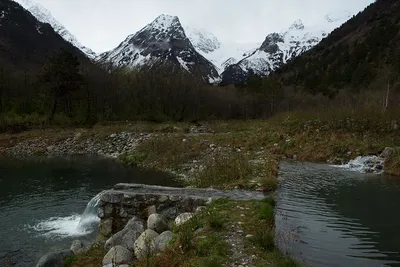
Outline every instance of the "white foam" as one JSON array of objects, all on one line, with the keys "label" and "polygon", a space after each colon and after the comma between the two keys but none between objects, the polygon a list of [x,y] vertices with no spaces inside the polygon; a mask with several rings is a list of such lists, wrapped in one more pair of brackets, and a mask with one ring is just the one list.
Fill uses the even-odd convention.
[{"label": "white foam", "polygon": [[89,234],[95,230],[97,225],[100,220],[97,215],[97,209],[100,201],[101,193],[92,198],[88,203],[85,210],[82,215],[76,214],[71,215],[66,217],[52,217],[46,220],[42,221],[30,228],[38,232],[42,235],[51,238],[55,237],[59,237],[63,238],[68,237],[81,236]]},{"label": "white foam", "polygon": [[350,160],[347,164],[341,165],[331,165],[331,166],[357,172],[364,173],[382,173],[383,171],[384,159],[380,157],[374,156],[360,156],[353,160]]},{"label": "white foam", "polygon": [[40,233],[39,234],[50,238],[57,237],[65,238],[66,237],[81,236],[91,233],[90,229],[85,229],[78,227],[79,223],[81,219],[81,215],[75,214],[70,216],[64,217],[53,217],[46,220],[40,222],[31,228]]}]

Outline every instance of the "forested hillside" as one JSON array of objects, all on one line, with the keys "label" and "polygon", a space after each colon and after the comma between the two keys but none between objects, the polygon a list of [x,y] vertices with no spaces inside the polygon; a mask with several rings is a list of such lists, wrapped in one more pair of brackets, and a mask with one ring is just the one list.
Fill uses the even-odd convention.
[{"label": "forested hillside", "polygon": [[302,89],[313,94],[320,93],[333,97],[340,89],[347,89],[353,92],[368,89],[386,89],[388,84],[392,87],[398,84],[398,78],[400,71],[400,2],[396,0],[378,0],[330,34],[327,38],[323,39],[317,46],[295,59],[276,72],[285,85]]}]

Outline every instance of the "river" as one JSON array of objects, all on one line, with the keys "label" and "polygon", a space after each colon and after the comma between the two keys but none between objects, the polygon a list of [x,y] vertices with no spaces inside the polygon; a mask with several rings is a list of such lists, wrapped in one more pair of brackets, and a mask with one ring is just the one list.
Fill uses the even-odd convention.
[{"label": "river", "polygon": [[127,182],[173,186],[177,185],[170,177],[163,173],[149,172],[119,165],[114,160],[83,157],[73,157],[69,158],[33,158],[25,160],[5,159],[0,160],[0,266],[32,267],[42,255],[52,250],[68,248],[74,239],[92,239],[95,235],[95,228],[83,230],[78,227],[81,217],[89,201],[101,191],[107,189],[120,182]]},{"label": "river", "polygon": [[278,242],[283,251],[291,253],[295,257],[309,266],[361,266],[365,267],[374,266],[400,266],[400,178],[387,177],[382,174],[366,174],[321,164],[286,162],[281,165],[280,176],[280,187],[277,193],[276,226]]}]

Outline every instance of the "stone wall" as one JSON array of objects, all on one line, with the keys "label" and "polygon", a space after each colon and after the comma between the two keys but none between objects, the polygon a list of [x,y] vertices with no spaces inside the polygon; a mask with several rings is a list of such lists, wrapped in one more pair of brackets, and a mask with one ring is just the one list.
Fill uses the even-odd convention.
[{"label": "stone wall", "polygon": [[98,211],[98,217],[101,219],[100,224],[100,235],[105,238],[121,230],[132,217],[136,216],[146,221],[149,215],[156,213],[164,215],[169,220],[174,220],[179,214],[187,212],[194,212],[200,206],[204,206],[209,204],[215,199],[223,197],[227,197],[233,199],[261,199],[265,197],[264,193],[237,190],[229,191],[223,191],[211,189],[176,188],[155,186],[134,184],[118,184],[111,190],[103,191],[100,200]]},{"label": "stone wall", "polygon": [[170,220],[174,220],[178,214],[186,212],[194,212],[197,207],[206,205],[208,198],[200,197],[183,196],[160,194],[137,193],[114,190],[104,191],[104,192],[101,198],[98,211],[98,215],[101,219],[100,224],[100,234],[104,237],[108,237],[113,233],[120,231],[133,216],[137,216],[146,221],[149,215],[156,213],[161,214]]}]

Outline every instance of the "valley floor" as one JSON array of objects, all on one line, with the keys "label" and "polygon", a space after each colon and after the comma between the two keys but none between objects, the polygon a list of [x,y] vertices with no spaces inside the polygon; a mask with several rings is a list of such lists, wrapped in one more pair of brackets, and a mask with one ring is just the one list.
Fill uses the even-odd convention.
[{"label": "valley floor", "polygon": [[[185,186],[200,187],[210,187],[224,189],[241,188],[273,192],[278,186],[277,178],[279,161],[286,159],[319,162],[341,163],[360,155],[377,155],[387,147],[393,147],[400,144],[399,131],[396,122],[378,120],[374,122],[363,120],[327,120],[304,117],[293,114],[283,114],[267,120],[203,122],[195,125],[183,123],[165,123],[161,124],[141,123],[114,123],[97,125],[89,129],[58,129],[34,130],[17,134],[0,134],[0,156],[35,156],[83,154],[99,155],[113,157],[124,164],[166,171],[174,174]],[[182,254],[182,244],[175,243],[168,251],[152,259],[152,266],[164,266],[159,262],[170,262],[174,266],[212,266],[216,263],[226,266],[297,266],[294,262],[279,254],[273,243],[274,224],[273,219],[273,200],[267,199],[263,201],[220,201],[212,205],[209,209],[215,216],[203,216],[203,224],[209,225],[200,241],[195,235],[190,248]],[[98,266],[104,254],[101,247],[93,247],[89,252],[73,259],[70,266]],[[389,161],[385,172],[400,175],[400,154],[396,152]],[[180,234],[185,234],[185,227],[177,230]],[[176,255],[173,260],[167,255]]]}]

